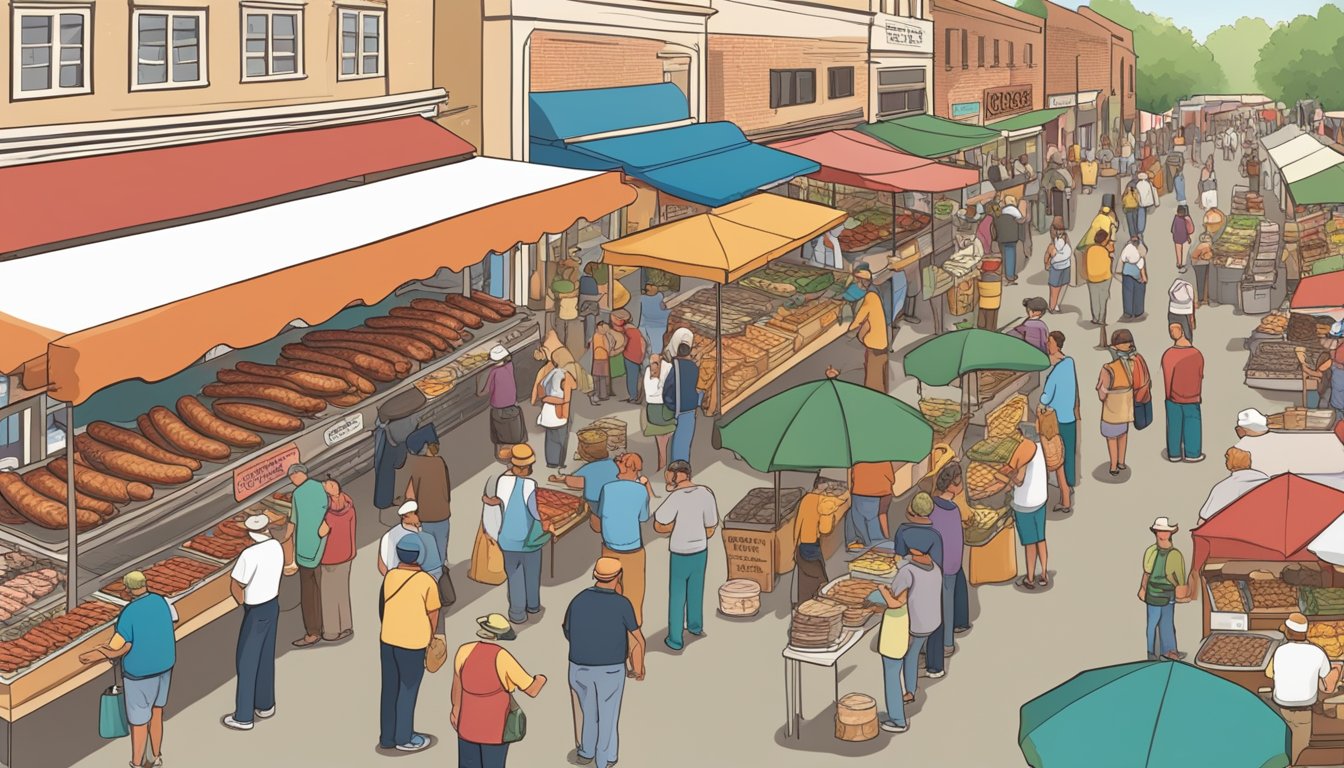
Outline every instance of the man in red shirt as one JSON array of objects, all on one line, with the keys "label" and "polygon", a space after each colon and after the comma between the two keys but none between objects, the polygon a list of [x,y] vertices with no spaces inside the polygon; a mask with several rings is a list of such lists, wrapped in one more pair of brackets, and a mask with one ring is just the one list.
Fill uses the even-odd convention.
[{"label": "man in red shirt", "polygon": [[1173,322],[1168,329],[1174,344],[1164,352],[1161,362],[1165,391],[1167,457],[1170,462],[1198,462],[1204,459],[1202,451],[1202,422],[1200,408],[1205,359],[1186,337],[1182,325]]},{"label": "man in red shirt", "polygon": [[628,403],[639,404],[639,387],[642,380],[641,370],[644,360],[644,337],[631,319],[630,313],[622,308],[612,312],[611,316],[613,330],[625,336],[626,342],[622,353],[625,363]]}]

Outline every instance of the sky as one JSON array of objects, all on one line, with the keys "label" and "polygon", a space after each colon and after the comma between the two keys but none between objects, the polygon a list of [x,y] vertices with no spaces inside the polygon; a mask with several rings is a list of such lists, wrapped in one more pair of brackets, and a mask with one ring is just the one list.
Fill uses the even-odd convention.
[{"label": "sky", "polygon": [[[1141,11],[1171,18],[1179,25],[1191,29],[1196,39],[1202,42],[1212,31],[1243,16],[1259,16],[1269,22],[1271,26],[1303,14],[1314,15],[1325,2],[1320,0],[1207,0],[1132,0],[1135,7]],[[1054,0],[1060,4],[1071,7],[1087,4],[1078,0]]]}]

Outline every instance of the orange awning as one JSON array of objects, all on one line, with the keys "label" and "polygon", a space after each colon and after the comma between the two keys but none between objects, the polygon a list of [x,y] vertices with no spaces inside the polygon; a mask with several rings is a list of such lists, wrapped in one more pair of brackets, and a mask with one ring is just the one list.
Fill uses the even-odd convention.
[{"label": "orange awning", "polygon": [[537,243],[544,234],[564,231],[578,219],[596,220],[633,202],[636,193],[614,173],[595,173],[486,158],[477,158],[350,189],[196,223],[99,242],[0,263],[0,284],[8,288],[0,321],[0,374],[22,373],[24,389],[46,388],[54,399],[79,404],[105,386],[132,379],[157,381],[183,370],[216,345],[242,348],[267,341],[297,318],[310,325],[320,324],[353,303],[376,304],[406,282],[430,277],[442,266],[456,271],[522,243]]}]

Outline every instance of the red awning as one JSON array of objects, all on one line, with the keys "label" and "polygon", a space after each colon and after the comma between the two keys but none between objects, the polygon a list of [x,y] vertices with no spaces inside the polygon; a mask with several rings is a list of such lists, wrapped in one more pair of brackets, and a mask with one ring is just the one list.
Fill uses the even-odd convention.
[{"label": "red awning", "polygon": [[979,173],[975,169],[958,167],[906,154],[877,139],[853,130],[839,130],[774,143],[770,146],[810,159],[821,165],[821,170],[809,176],[821,181],[886,192],[947,192],[979,183]]},{"label": "red awning", "polygon": [[1337,310],[1344,307],[1344,270],[1330,273],[1306,277],[1301,280],[1292,298],[1290,307],[1295,310],[1305,311],[1314,309],[1325,310]]},{"label": "red awning", "polygon": [[1195,567],[1200,569],[1209,558],[1236,560],[1296,561],[1317,559],[1306,547],[1344,512],[1344,492],[1287,472],[1260,485],[1193,530]]},{"label": "red awning", "polygon": [[0,188],[16,191],[0,209],[0,254],[190,216],[278,197],[354,177],[472,154],[472,145],[424,117],[407,117],[380,121],[26,165],[0,169]]}]

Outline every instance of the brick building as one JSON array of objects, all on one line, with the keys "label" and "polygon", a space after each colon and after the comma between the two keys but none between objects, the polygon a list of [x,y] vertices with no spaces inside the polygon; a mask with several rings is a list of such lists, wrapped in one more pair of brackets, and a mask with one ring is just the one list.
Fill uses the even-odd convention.
[{"label": "brick building", "polygon": [[967,123],[983,124],[1044,107],[1045,48],[1045,20],[993,0],[933,0],[934,43],[933,114]]},{"label": "brick building", "polygon": [[1138,128],[1134,123],[1137,116],[1135,75],[1137,57],[1134,50],[1133,31],[1086,7],[1081,7],[1078,12],[1084,18],[1095,22],[1110,34],[1110,91],[1104,105],[1102,119],[1107,131],[1114,137],[1119,135],[1122,130],[1134,131]]},{"label": "brick building", "polygon": [[[1100,20],[1104,18],[1092,11],[1076,12],[1046,0],[1046,54],[1044,62],[1046,107],[1071,107],[1047,134],[1047,142],[1064,146],[1076,143],[1085,149],[1098,147],[1101,133],[1112,133],[1109,117],[1113,110],[1112,101],[1122,102],[1119,84],[1120,67],[1116,66],[1121,58],[1133,61],[1132,33],[1107,20],[1104,25]],[[1113,44],[1122,42],[1126,47],[1123,55],[1112,51]],[[1128,102],[1131,120],[1134,110],[1132,97],[1127,94],[1123,100]]]}]

